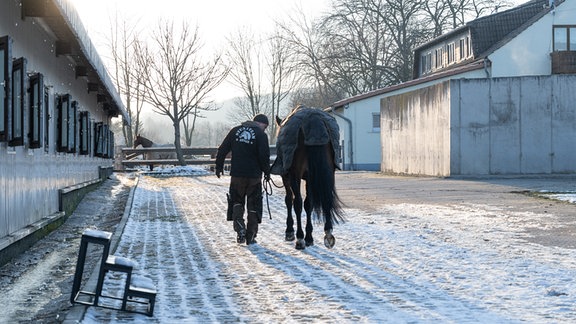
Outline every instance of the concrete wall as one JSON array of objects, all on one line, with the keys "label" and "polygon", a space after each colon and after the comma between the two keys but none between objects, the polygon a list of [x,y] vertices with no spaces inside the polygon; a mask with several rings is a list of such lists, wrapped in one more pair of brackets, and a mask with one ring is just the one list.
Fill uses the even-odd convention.
[{"label": "concrete wall", "polygon": [[448,176],[450,172],[450,102],[450,83],[446,81],[435,85],[409,92],[383,98],[381,102],[381,139],[383,156],[381,170],[386,173],[420,175]]},{"label": "concrete wall", "polygon": [[388,173],[439,176],[462,175],[529,174],[551,174],[576,173],[576,75],[555,75],[527,77],[482,79],[459,79],[447,81],[407,93],[383,98],[381,102],[382,124],[382,147],[383,151],[382,170]]},{"label": "concrete wall", "polygon": [[500,78],[484,80],[451,80],[452,99],[452,125],[451,174],[539,174],[576,173],[576,91],[576,76],[572,75],[510,78]]}]

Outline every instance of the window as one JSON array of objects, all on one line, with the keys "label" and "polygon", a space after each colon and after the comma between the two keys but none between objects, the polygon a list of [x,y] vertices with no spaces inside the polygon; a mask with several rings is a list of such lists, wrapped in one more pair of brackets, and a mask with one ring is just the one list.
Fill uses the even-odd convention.
[{"label": "window", "polygon": [[427,56],[425,55],[421,55],[420,64],[420,74],[424,74],[428,71],[426,69],[427,63]]},{"label": "window", "polygon": [[50,112],[50,97],[49,92],[47,86],[46,88],[45,86],[43,95],[44,95],[43,105],[44,107],[43,111],[44,125],[44,146],[45,152],[49,152],[50,144],[49,146],[50,140],[49,132],[50,128],[50,121],[51,117]]},{"label": "window", "polygon": [[66,94],[59,97],[58,102],[57,111],[57,126],[56,130],[57,136],[57,152],[67,152],[69,143],[68,136],[68,123],[70,104],[70,95]]},{"label": "window", "polygon": [[94,130],[95,134],[94,138],[95,142],[95,156],[102,157],[104,153],[104,148],[103,144],[104,140],[103,131],[103,122],[99,122],[94,124]]},{"label": "window", "polygon": [[432,56],[431,52],[427,52],[427,53],[422,55],[421,58],[421,74],[425,74],[430,72],[431,71],[432,61]]},{"label": "window", "polygon": [[372,113],[372,131],[375,132],[380,132],[380,113]]},{"label": "window", "polygon": [[87,155],[91,152],[89,151],[90,139],[90,131],[89,124],[90,126],[89,117],[89,112],[83,111],[85,112],[80,112],[80,129],[79,131],[80,139],[79,143],[80,147],[79,153],[82,155]]},{"label": "window", "polygon": [[44,93],[43,74],[37,73],[30,77],[29,104],[29,144],[29,148],[37,148],[41,147],[42,141],[42,125],[41,121],[43,116],[42,112],[44,107],[44,99],[45,95]]},{"label": "window", "polygon": [[103,125],[102,128],[101,133],[102,143],[102,147],[101,156],[104,157],[108,157],[109,149],[109,126],[107,125]]},{"label": "window", "polygon": [[115,157],[114,156],[114,134],[110,129],[108,132],[108,152],[106,157],[111,158]]},{"label": "window", "polygon": [[76,153],[76,144],[77,128],[78,120],[77,115],[78,105],[77,101],[72,101],[70,106],[68,110],[68,137],[67,135],[68,143],[68,153]]},{"label": "window", "polygon": [[435,69],[439,69],[443,67],[443,50],[442,48],[438,48],[435,52]]},{"label": "window", "polygon": [[8,36],[0,37],[0,141],[7,141],[7,135],[8,107],[9,107],[11,91],[10,92],[11,64],[11,54],[10,39]]},{"label": "window", "polygon": [[9,109],[8,116],[9,127],[8,128],[8,136],[9,146],[20,146],[24,144],[24,125],[25,79],[26,73],[25,75],[26,60],[22,57],[13,61],[12,80],[12,103]]},{"label": "window", "polygon": [[447,54],[447,60],[448,60],[447,64],[451,64],[455,62],[455,43],[451,42],[453,43],[447,44],[446,48]]},{"label": "window", "polygon": [[564,26],[553,26],[553,42],[554,46],[553,51],[576,51],[576,26],[562,25]]}]

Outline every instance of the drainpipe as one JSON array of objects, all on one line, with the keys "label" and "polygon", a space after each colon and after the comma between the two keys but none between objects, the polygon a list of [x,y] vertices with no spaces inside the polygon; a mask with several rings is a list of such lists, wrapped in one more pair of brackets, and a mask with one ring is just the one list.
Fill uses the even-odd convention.
[{"label": "drainpipe", "polygon": [[[353,147],[352,134],[353,134],[352,129],[353,131],[352,121],[346,117],[338,113],[334,110],[333,106],[330,106],[328,110],[331,113],[347,122],[349,127],[349,143],[348,148],[349,146],[350,162],[350,168],[353,172],[355,170],[354,163]],[[348,106],[347,103],[344,107],[345,110]],[[345,170],[345,165],[344,168]]]},{"label": "drainpipe", "polygon": [[484,57],[483,64],[484,71],[485,73],[487,78],[489,78],[491,77],[488,68],[489,63],[491,63],[488,57],[486,57],[485,59]]}]

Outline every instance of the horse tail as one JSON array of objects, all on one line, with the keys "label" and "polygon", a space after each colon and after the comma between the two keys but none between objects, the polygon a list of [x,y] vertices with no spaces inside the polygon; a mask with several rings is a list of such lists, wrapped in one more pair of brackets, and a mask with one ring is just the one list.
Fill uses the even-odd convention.
[{"label": "horse tail", "polygon": [[330,144],[322,145],[306,146],[308,158],[308,169],[306,182],[310,189],[307,196],[311,204],[312,209],[315,211],[316,217],[326,223],[326,218],[330,218],[336,224],[344,221],[341,201],[337,194],[335,186],[335,166],[332,155]]}]

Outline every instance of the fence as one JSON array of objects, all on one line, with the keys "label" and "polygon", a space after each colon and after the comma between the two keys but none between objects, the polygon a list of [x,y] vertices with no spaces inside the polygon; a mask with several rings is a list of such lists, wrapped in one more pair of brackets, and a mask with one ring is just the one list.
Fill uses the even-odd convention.
[{"label": "fence", "polygon": [[[121,170],[127,167],[131,168],[140,165],[145,165],[149,166],[158,165],[180,165],[180,163],[176,157],[176,151],[175,147],[150,147],[148,148],[121,148],[116,160],[121,162],[119,166],[117,163],[117,169]],[[211,166],[215,165],[215,161],[217,152],[217,147],[211,147],[191,148],[187,147],[181,149],[184,159],[185,165],[202,165]],[[271,145],[270,149],[271,155],[276,155],[276,147]],[[159,154],[161,156],[174,156],[174,158],[158,158]],[[230,164],[229,156],[225,161],[225,164]],[[157,158],[149,158],[153,156]],[[158,153],[156,154],[149,154],[151,153]]]}]

